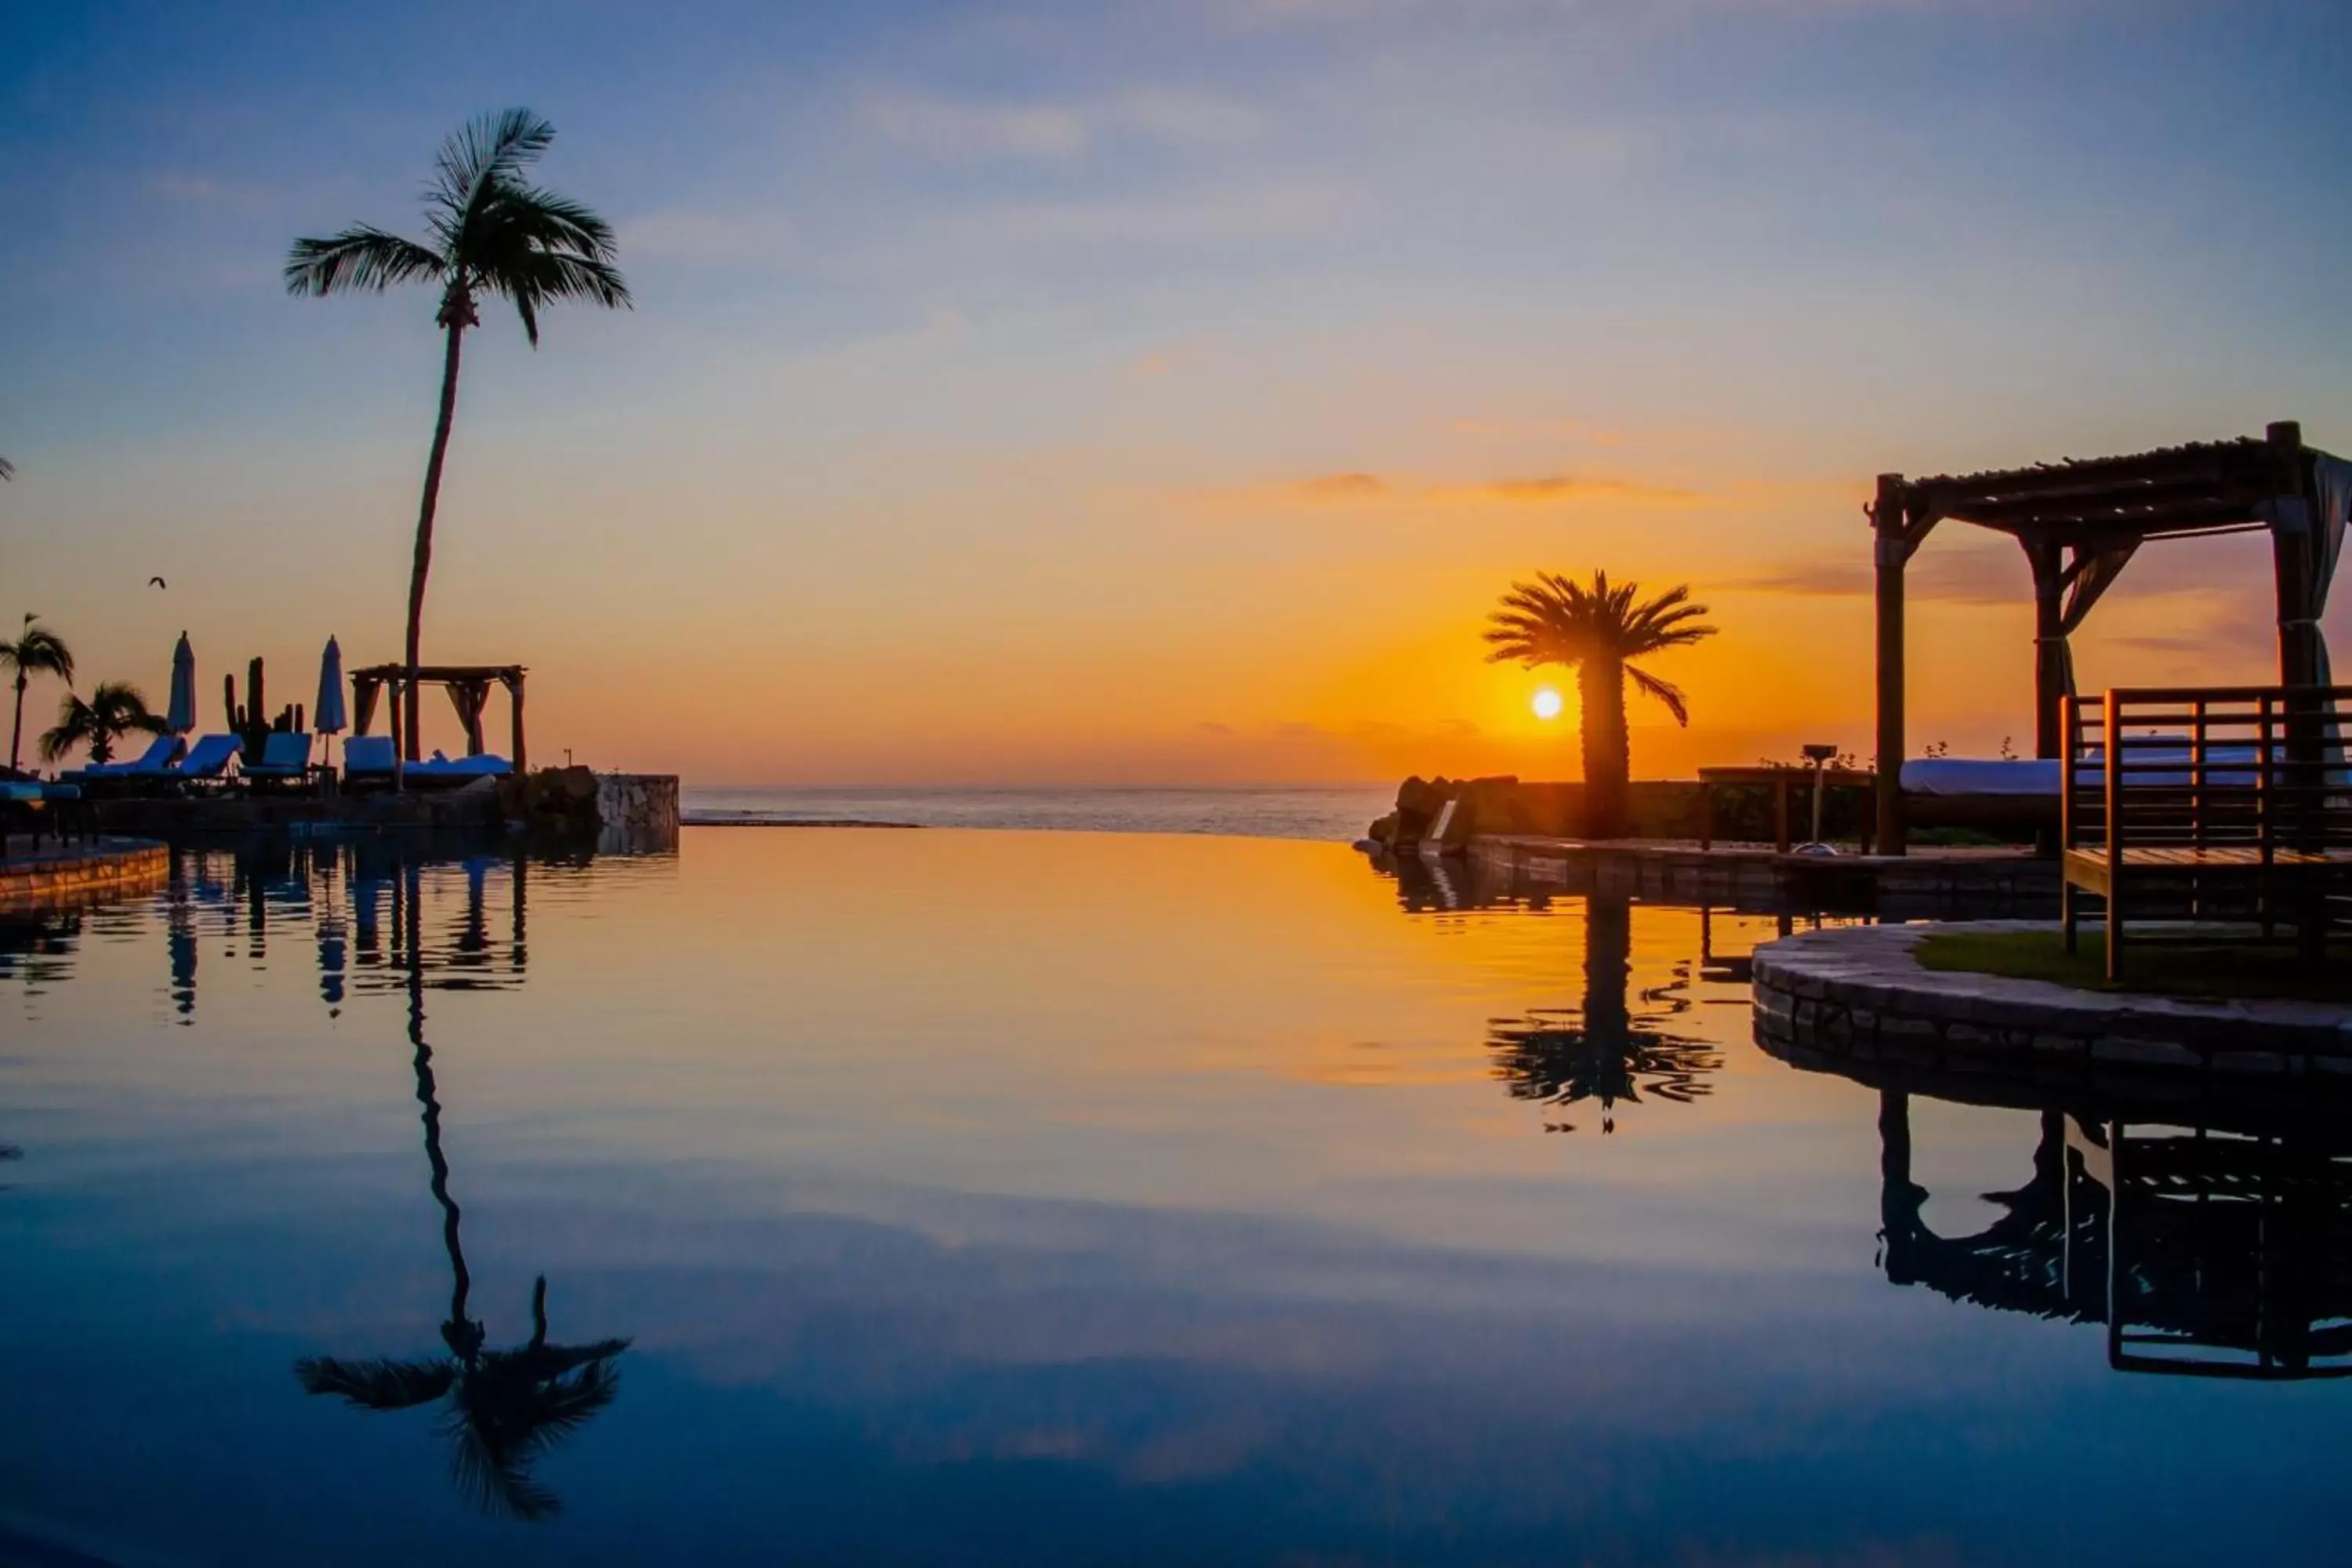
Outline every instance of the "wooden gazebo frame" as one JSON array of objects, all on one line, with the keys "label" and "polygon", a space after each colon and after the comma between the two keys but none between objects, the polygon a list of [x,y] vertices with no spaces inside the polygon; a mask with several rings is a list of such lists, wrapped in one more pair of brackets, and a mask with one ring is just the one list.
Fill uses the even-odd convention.
[{"label": "wooden gazebo frame", "polygon": [[397,663],[354,668],[350,677],[353,691],[353,734],[368,734],[381,692],[389,688],[392,692],[391,729],[394,736],[404,736],[404,757],[410,763],[417,761],[416,726],[402,724],[402,691],[406,687],[413,708],[415,687],[433,683],[446,687],[467,734],[468,756],[485,753],[482,717],[492,685],[502,685],[510,697],[512,763],[517,776],[527,771],[524,707],[525,666],[419,666],[412,668]]},{"label": "wooden gazebo frame", "polygon": [[2321,644],[2309,605],[2323,547],[2314,513],[2314,450],[2304,446],[2298,423],[2268,425],[2265,436],[1973,475],[1908,480],[1899,474],[1881,474],[1869,512],[1875,541],[1877,819],[1880,854],[1902,855],[1907,847],[1900,773],[1906,752],[1905,566],[1939,521],[1957,521],[2011,533],[2022,547],[2032,571],[2035,599],[2035,756],[2061,755],[2061,708],[2073,682],[2068,638],[2142,542],[2264,530],[2272,533],[2281,685],[2318,685]]}]

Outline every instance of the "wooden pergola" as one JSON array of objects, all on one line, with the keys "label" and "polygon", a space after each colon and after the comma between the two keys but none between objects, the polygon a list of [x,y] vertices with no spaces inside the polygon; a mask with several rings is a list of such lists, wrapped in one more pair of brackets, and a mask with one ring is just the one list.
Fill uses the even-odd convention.
[{"label": "wooden pergola", "polygon": [[468,756],[485,753],[482,718],[492,685],[503,685],[510,700],[512,764],[518,776],[527,771],[524,710],[525,666],[419,666],[413,668],[396,663],[355,668],[350,676],[353,691],[353,733],[368,734],[381,692],[389,688],[392,692],[392,729],[395,735],[404,734],[404,752],[406,762],[417,762],[416,726],[401,724],[402,690],[407,688],[413,710],[415,687],[434,683],[446,688],[467,736]]},{"label": "wooden pergola", "polygon": [[2060,756],[2062,703],[2074,686],[2069,637],[2143,542],[2265,530],[2272,534],[2281,685],[2319,685],[2324,655],[2315,617],[2330,564],[2315,513],[2315,451],[2304,446],[2298,423],[2269,425],[2265,436],[1965,476],[1908,480],[1899,474],[1881,474],[1870,514],[1875,541],[1877,807],[1880,853],[1903,855],[1906,843],[1900,768],[1906,756],[1905,568],[1937,523],[1950,520],[2007,532],[2021,545],[2032,570],[2035,600],[2035,756]]}]

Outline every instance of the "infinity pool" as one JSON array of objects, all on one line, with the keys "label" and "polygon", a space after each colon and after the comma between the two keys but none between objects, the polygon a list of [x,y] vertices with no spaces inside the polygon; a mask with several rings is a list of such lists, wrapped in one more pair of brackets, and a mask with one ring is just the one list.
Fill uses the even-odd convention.
[{"label": "infinity pool", "polygon": [[[1388,879],[1340,847],[1205,837],[708,829],[652,858],[395,859],[347,847],[184,855],[165,894],[0,925],[0,1563],[960,1562],[2149,1562],[2341,1560],[2352,1405],[2328,1371],[2347,1271],[2333,1160],[2257,1137],[2181,1135],[2258,1174],[2208,1184],[2252,1219],[2128,1226],[2091,1174],[2137,1134],[2025,1100],[1993,1109],[1797,1069],[1752,1045],[1743,955],[1777,928],[1768,918]],[[2126,1316],[2159,1326],[2147,1355],[2109,1331]]]}]

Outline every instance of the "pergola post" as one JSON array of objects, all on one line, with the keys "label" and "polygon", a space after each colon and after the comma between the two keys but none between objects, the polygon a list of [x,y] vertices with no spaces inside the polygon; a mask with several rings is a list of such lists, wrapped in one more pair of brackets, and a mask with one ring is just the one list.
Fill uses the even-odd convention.
[{"label": "pergola post", "polygon": [[[2279,516],[2272,519],[2280,684],[2290,687],[2316,685],[2317,675],[2307,616],[2315,538],[2314,520],[2305,513],[2299,529],[2281,528]],[[2303,498],[2302,432],[2296,421],[2273,422],[2266,427],[2265,439],[2272,451],[2273,486],[2278,498]]]},{"label": "pergola post", "polygon": [[1908,847],[1899,774],[1906,752],[1905,570],[1911,549],[1905,524],[1905,483],[1900,474],[1880,474],[1872,517],[1874,534],[1875,598],[1876,758],[1877,854],[1903,856]]},{"label": "pergola post", "polygon": [[525,731],[524,704],[524,675],[520,669],[504,678],[510,696],[512,763],[516,776],[520,777],[528,772]]},{"label": "pergola post", "polygon": [[2035,756],[2045,761],[2062,755],[2062,704],[2066,692],[2066,659],[2063,616],[2063,569],[2061,545],[2043,538],[2028,537],[2021,540],[2032,574],[2035,606]]}]

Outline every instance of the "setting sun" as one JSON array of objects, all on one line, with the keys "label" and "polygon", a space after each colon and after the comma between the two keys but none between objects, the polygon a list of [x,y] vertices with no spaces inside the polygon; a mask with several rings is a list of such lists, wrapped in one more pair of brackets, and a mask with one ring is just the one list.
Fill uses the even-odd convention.
[{"label": "setting sun", "polygon": [[1564,704],[1560,694],[1553,689],[1546,688],[1538,690],[1534,694],[1531,704],[1533,712],[1540,720],[1548,721],[1557,719],[1563,710]]}]

